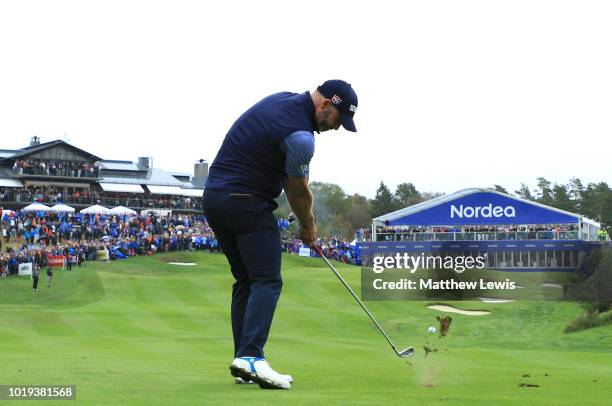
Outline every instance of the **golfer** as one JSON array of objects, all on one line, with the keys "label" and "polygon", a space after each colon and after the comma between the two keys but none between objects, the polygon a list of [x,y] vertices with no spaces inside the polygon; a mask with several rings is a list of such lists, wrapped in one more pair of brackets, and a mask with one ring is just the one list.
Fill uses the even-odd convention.
[{"label": "golfer", "polygon": [[353,119],[358,103],[357,96],[351,85],[341,80],[328,80],[312,92],[298,93],[282,92],[266,97],[247,110],[230,128],[210,169],[205,188],[203,203],[204,212],[228,260],[235,281],[232,292],[231,314],[234,343],[234,359],[229,369],[239,383],[257,382],[262,388],[277,389],[290,389],[292,376],[276,373],[264,359],[264,350],[282,285],[281,273],[281,245],[278,224],[272,212],[278,207],[274,200],[284,189],[290,205],[299,222],[299,236],[304,244],[310,245],[315,241],[317,233],[313,213],[313,197],[309,187],[309,164],[314,152],[314,132],[337,130],[342,125],[347,131],[357,131]]}]

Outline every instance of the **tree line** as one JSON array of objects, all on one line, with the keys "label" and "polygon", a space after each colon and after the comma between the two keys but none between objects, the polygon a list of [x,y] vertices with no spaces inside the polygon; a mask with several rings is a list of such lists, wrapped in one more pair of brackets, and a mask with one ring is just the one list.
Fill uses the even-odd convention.
[{"label": "tree line", "polygon": [[[408,182],[397,185],[394,193],[381,181],[374,198],[370,199],[359,194],[347,195],[339,185],[329,183],[313,182],[309,184],[315,198],[314,209],[319,235],[331,236],[335,235],[352,240],[355,229],[370,227],[372,218],[440,196],[443,193],[418,191],[414,184]],[[610,235],[612,228],[612,189],[604,182],[584,184],[579,178],[573,178],[566,184],[553,182],[538,176],[536,188],[532,188],[522,182],[519,189],[512,192],[497,184],[493,185],[491,189],[585,216],[600,222]],[[277,201],[279,205],[278,216],[286,218],[291,211],[285,197],[281,195]]]}]

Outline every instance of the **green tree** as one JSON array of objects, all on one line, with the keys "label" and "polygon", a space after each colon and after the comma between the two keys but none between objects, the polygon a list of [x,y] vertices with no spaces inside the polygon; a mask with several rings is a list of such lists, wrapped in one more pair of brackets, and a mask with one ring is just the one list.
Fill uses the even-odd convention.
[{"label": "green tree", "polygon": [[309,185],[313,194],[329,211],[332,215],[336,215],[344,213],[348,210],[349,203],[347,200],[347,196],[341,187],[335,184],[318,182],[313,182]]},{"label": "green tree", "polygon": [[534,200],[534,199],[529,188],[526,184],[522,183],[521,182],[521,186],[518,191],[517,189],[515,192],[519,197],[529,200]]},{"label": "green tree", "polygon": [[584,191],[584,187],[580,179],[578,178],[572,178],[568,184],[567,187],[568,193],[571,199],[574,200],[578,201],[580,200],[582,196],[582,192]]},{"label": "green tree", "polygon": [[573,203],[574,209],[577,213],[581,212],[582,208],[582,194],[584,190],[584,186],[579,178],[572,178],[568,184],[567,189],[570,199]]},{"label": "green tree", "polygon": [[426,201],[443,195],[443,193],[435,192],[421,192],[421,195],[423,199],[423,201]]},{"label": "green tree", "polygon": [[570,199],[570,196],[565,185],[555,183],[552,190],[552,206],[566,211],[575,212],[576,210],[575,202]]},{"label": "green tree", "polygon": [[358,194],[348,197],[349,204],[349,209],[345,217],[348,223],[352,226],[353,230],[358,228],[369,227],[372,219],[372,210],[371,205],[367,198]]},{"label": "green tree", "polygon": [[372,209],[372,216],[375,217],[397,210],[401,207],[401,205],[390,191],[388,187],[381,181],[379,188],[377,190],[375,198],[371,201]]},{"label": "green tree", "polygon": [[510,194],[505,188],[497,184],[494,184],[493,189],[496,191],[507,194]]},{"label": "green tree", "polygon": [[412,183],[402,183],[397,185],[395,193],[395,199],[399,202],[401,206],[405,207],[419,203],[423,200],[421,195],[416,188]]},{"label": "green tree", "polygon": [[582,214],[601,222],[608,232],[610,234],[612,222],[612,191],[605,181],[597,184],[591,183],[590,182],[582,194]]},{"label": "green tree", "polygon": [[552,205],[553,201],[552,193],[551,182],[542,177],[537,177],[537,186],[538,188],[536,194],[536,200],[541,203],[548,205]]}]

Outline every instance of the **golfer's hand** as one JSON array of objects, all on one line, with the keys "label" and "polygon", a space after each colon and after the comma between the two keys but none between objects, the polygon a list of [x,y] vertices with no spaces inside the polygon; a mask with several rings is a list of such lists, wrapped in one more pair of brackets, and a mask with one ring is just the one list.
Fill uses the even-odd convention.
[{"label": "golfer's hand", "polygon": [[303,227],[301,225],[299,232],[299,238],[305,245],[310,246],[313,244],[317,237],[317,231],[316,226],[313,221],[312,224],[308,225],[309,226]]}]

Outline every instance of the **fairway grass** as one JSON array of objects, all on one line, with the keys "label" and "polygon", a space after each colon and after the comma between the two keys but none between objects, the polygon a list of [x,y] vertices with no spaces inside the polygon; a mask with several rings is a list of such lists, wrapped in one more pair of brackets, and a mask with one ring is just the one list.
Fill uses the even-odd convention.
[{"label": "fairway grass", "polygon": [[[562,330],[583,311],[577,303],[542,301],[493,304],[476,301],[446,304],[470,310],[489,310],[492,314],[475,317],[454,314],[448,337],[441,339],[426,332],[429,325],[436,325],[435,317],[446,313],[428,309],[429,302],[367,302],[398,347],[414,346],[418,352],[409,361],[396,357],[370,321],[320,259],[283,256],[284,285],[267,348],[267,356],[275,370],[293,375],[295,381],[291,391],[264,391],[253,385],[235,385],[228,369],[233,350],[229,317],[231,278],[224,256],[198,252],[191,252],[134,258],[110,263],[87,263],[71,272],[57,271],[51,289],[41,282],[39,292],[32,292],[29,278],[0,279],[0,384],[76,384],[78,401],[56,401],[52,404],[117,405],[221,405],[225,404],[358,405],[431,404],[464,405],[603,405],[609,402],[612,385],[612,325],[569,334]],[[360,279],[359,268],[336,264],[345,278],[357,292]],[[425,357],[423,345],[439,350]],[[175,266],[169,262],[195,263],[195,266]],[[539,387],[520,387],[521,383]]]}]

